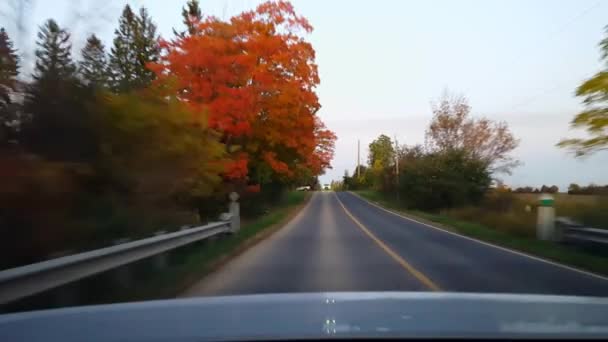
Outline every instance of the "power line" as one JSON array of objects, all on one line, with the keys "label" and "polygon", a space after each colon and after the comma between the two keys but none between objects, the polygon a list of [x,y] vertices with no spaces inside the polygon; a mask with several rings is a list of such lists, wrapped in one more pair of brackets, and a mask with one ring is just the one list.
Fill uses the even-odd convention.
[{"label": "power line", "polygon": [[[603,2],[601,0],[596,2],[592,5],[580,12],[562,25],[557,29],[550,34],[544,39],[539,39],[535,45],[533,45],[537,47],[545,43],[545,44],[559,34],[560,34],[567,28],[575,22],[579,20],[589,13],[594,9],[600,5]],[[535,102],[540,98],[564,86],[563,84],[557,84],[550,88],[544,90],[540,92],[533,96],[527,98],[520,102],[515,105],[511,106],[507,111],[511,111],[517,109]]]}]

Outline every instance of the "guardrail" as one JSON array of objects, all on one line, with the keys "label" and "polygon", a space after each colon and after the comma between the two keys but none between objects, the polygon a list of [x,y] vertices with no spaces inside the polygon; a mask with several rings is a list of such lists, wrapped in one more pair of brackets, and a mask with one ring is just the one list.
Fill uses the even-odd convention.
[{"label": "guardrail", "polygon": [[222,221],[165,234],[160,234],[152,237],[73,255],[58,258],[7,270],[0,272],[0,304],[4,304],[66,284],[143,259],[154,256],[160,256],[165,252],[201,240],[227,233],[236,233],[240,227],[238,199],[238,195],[231,194],[230,212],[221,215]]},{"label": "guardrail", "polygon": [[555,221],[559,238],[558,240],[562,242],[569,242],[602,245],[608,245],[608,230],[588,227],[585,227],[581,224],[569,218],[563,217],[558,217]]}]

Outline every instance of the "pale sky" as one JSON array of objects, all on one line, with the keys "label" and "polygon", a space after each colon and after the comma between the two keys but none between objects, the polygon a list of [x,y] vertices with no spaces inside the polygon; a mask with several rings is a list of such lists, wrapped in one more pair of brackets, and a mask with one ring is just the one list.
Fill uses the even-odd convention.
[{"label": "pale sky", "polygon": [[[293,0],[296,11],[309,19],[315,30],[308,37],[316,50],[321,80],[318,92],[322,108],[319,114],[338,137],[333,168],[320,178],[323,184],[341,178],[346,168],[351,172],[356,164],[357,139],[361,140],[361,161],[365,162],[368,143],[382,133],[396,137],[403,144],[423,143],[424,131],[431,117],[430,102],[446,88],[468,96],[474,114],[506,121],[521,144],[514,154],[524,164],[502,178],[511,186],[557,184],[562,191],[570,183],[608,183],[608,152],[579,161],[554,145],[560,138],[578,134],[568,130],[568,123],[582,107],[572,93],[582,81],[600,70],[598,43],[608,22],[608,1],[472,1],[363,1]],[[16,42],[17,47],[31,56],[37,27],[47,18],[54,17],[61,25],[72,28],[76,56],[87,34],[95,31],[109,48],[124,0],[93,1],[37,0],[25,16],[28,32],[18,35],[16,28],[9,24],[6,28]],[[181,28],[181,7],[185,1],[138,0],[128,2],[137,7],[146,4],[163,37],[170,37],[173,27]],[[244,9],[253,8],[260,1],[246,0],[201,0],[204,13],[226,18]],[[0,9],[7,14],[6,2]],[[4,24],[9,22],[6,16],[1,19]]]}]

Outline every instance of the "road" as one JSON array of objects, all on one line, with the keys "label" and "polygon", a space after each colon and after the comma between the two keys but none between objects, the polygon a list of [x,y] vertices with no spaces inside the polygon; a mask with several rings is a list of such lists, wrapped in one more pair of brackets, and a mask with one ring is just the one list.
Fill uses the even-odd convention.
[{"label": "road", "polygon": [[344,291],[439,291],[558,294],[608,296],[608,279],[593,275],[470,239],[416,222],[388,212],[350,193],[323,192],[314,194],[307,206],[281,230],[229,262],[217,271],[207,276],[184,293],[183,297],[265,293]]}]

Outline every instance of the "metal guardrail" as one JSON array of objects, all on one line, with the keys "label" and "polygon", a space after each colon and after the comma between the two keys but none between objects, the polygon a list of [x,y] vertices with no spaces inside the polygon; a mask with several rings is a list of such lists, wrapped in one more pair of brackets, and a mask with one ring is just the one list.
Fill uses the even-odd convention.
[{"label": "metal guardrail", "polygon": [[568,218],[563,217],[559,217],[555,220],[556,226],[559,232],[560,241],[564,242],[587,243],[591,244],[608,245],[608,230],[588,227],[585,227],[581,224]]},{"label": "metal guardrail", "polygon": [[10,269],[0,272],[0,305],[9,302],[50,289],[99,273],[106,271],[146,258],[160,254],[178,247],[224,233],[235,232],[239,228],[233,226],[233,218],[229,215],[223,218],[227,221],[213,223],[203,226],[183,230],[104,248]]}]

